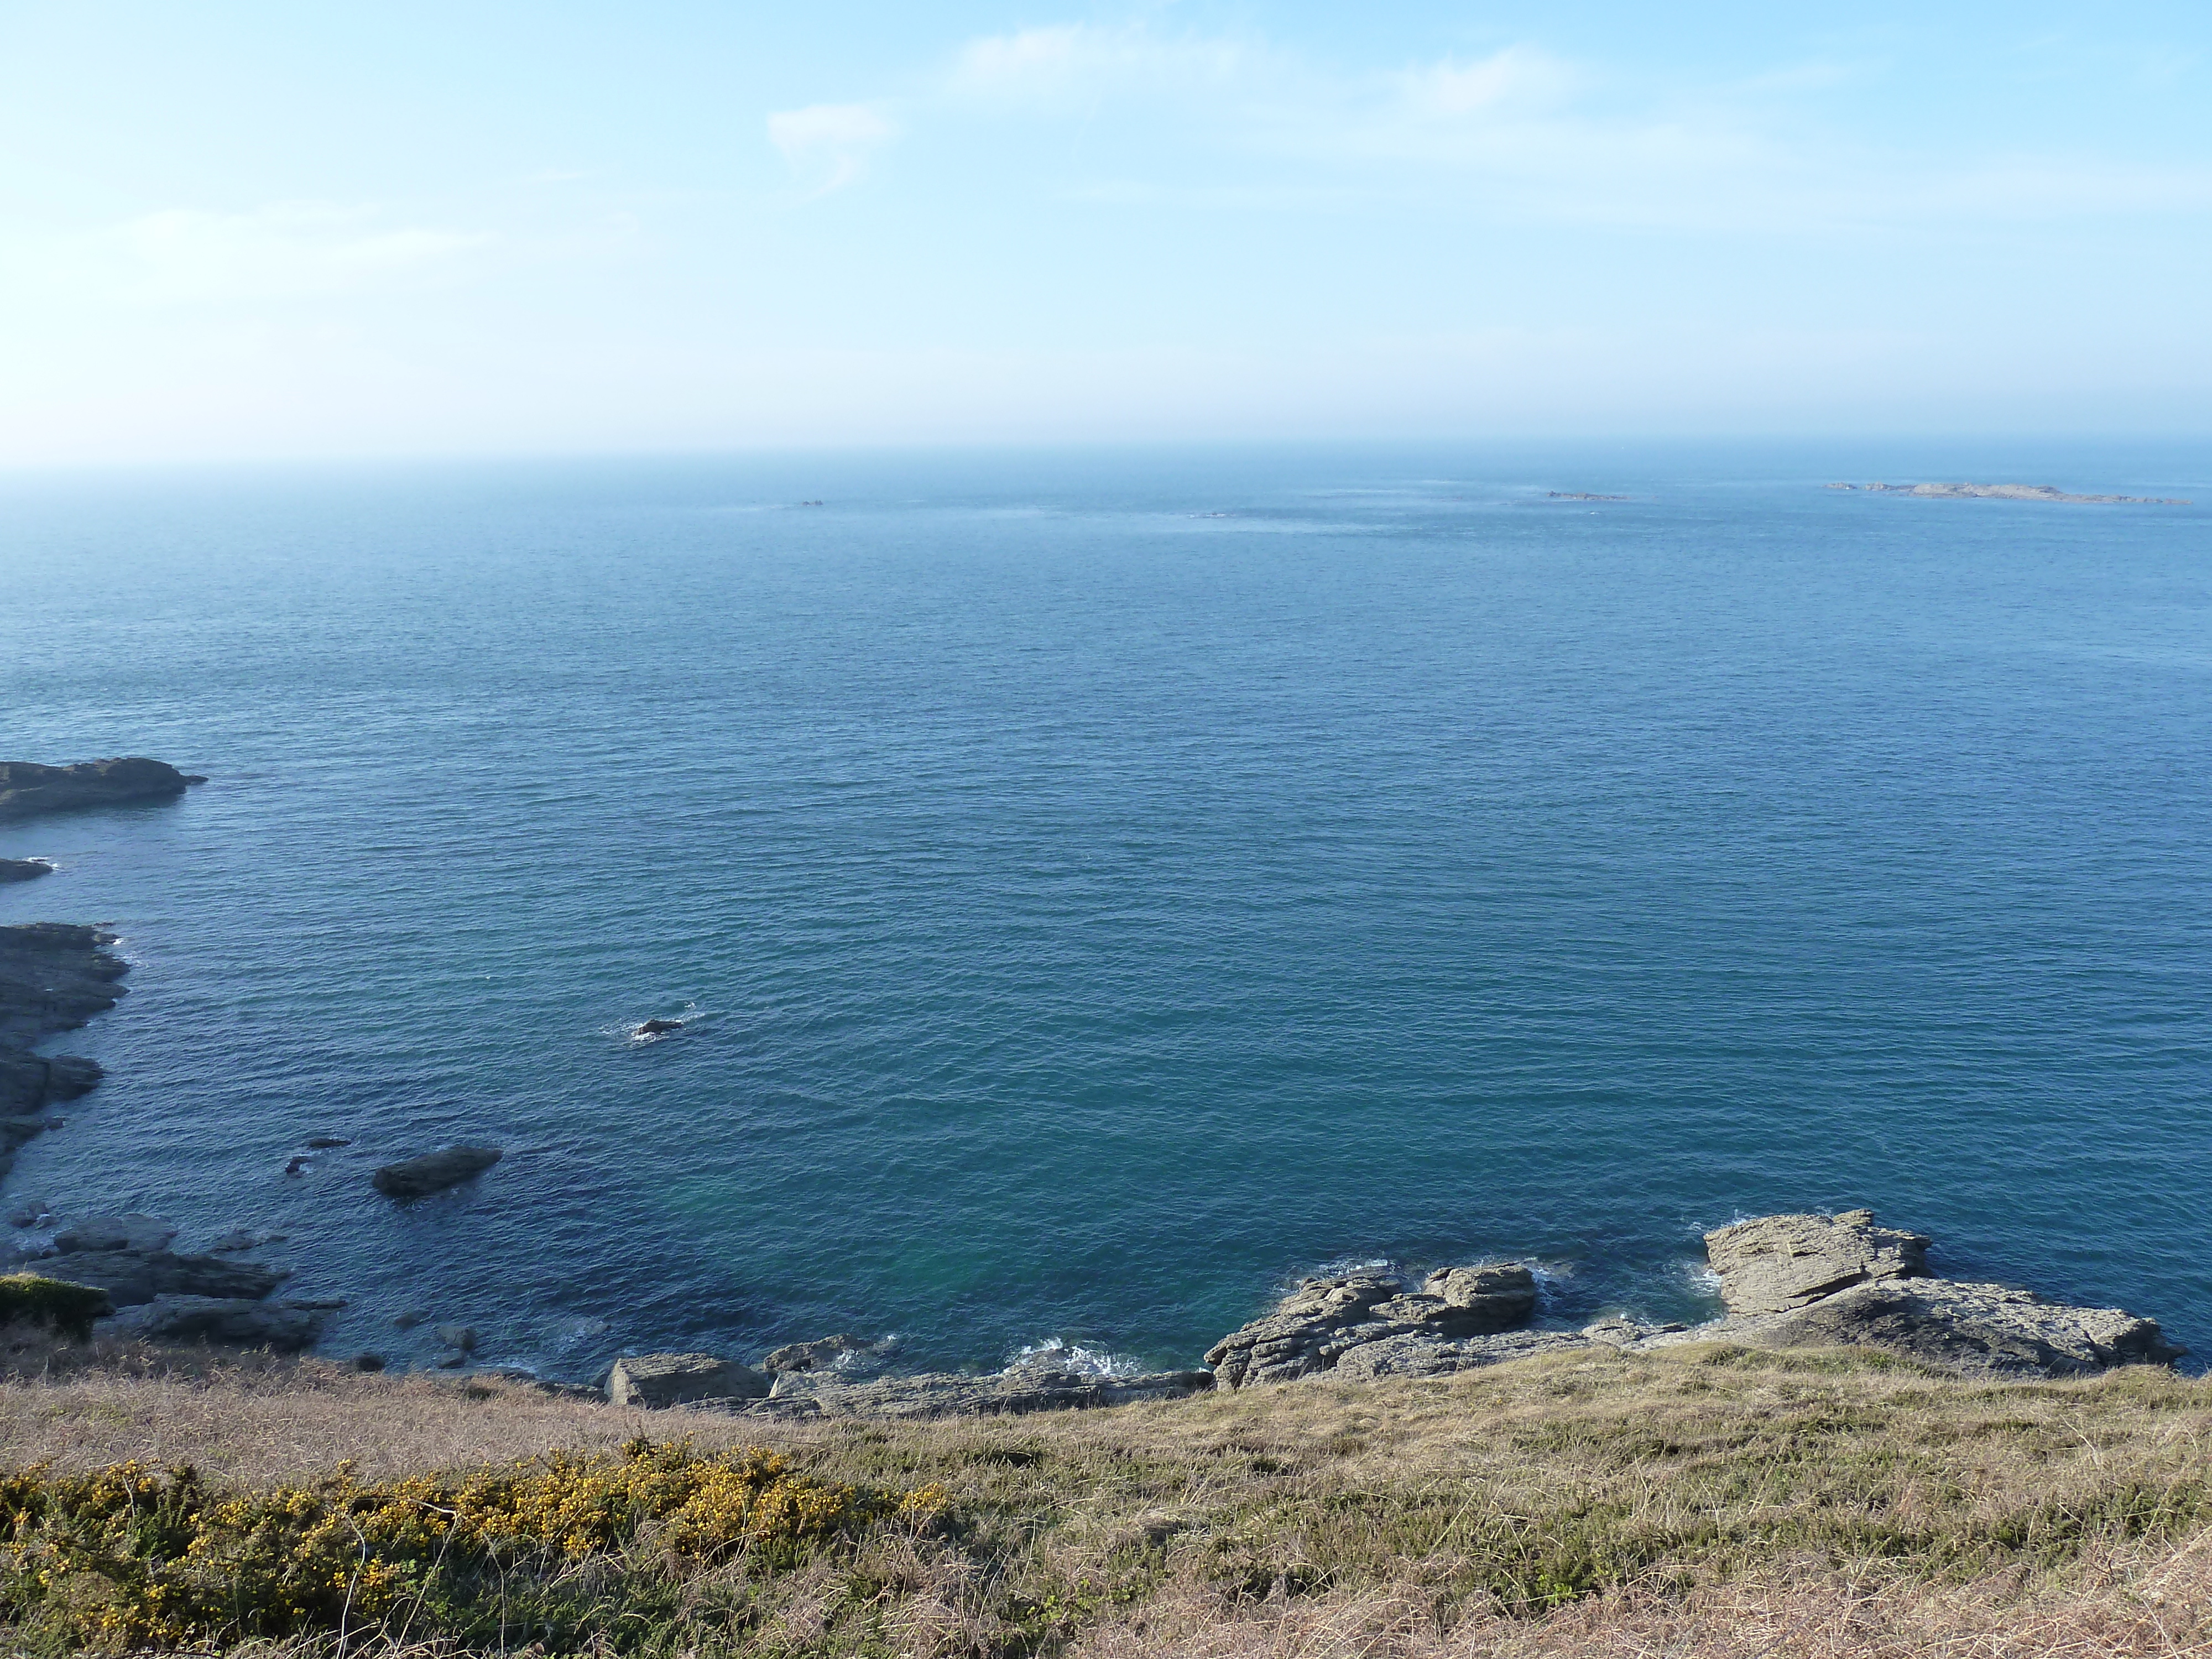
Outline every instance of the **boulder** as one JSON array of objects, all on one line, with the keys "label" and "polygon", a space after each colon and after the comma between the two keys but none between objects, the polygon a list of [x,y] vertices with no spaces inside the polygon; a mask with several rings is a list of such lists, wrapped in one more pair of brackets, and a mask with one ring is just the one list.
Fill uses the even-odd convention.
[{"label": "boulder", "polygon": [[118,1334],[134,1335],[150,1341],[203,1341],[218,1345],[293,1352],[312,1347],[320,1336],[321,1317],[317,1311],[283,1303],[268,1304],[254,1299],[184,1294],[160,1296],[123,1314],[114,1322]]},{"label": "boulder", "polygon": [[1786,1214],[1765,1217],[1719,1229],[1705,1235],[1709,1262],[1720,1279],[1723,1299],[1732,1314],[1759,1315],[1778,1313],[1802,1307],[1858,1284],[1923,1275],[1929,1238],[1917,1234],[1875,1226],[1872,1211],[1862,1209],[1833,1215]]},{"label": "boulder", "polygon": [[164,763],[142,757],[127,757],[57,767],[26,762],[0,762],[0,821],[21,819],[43,813],[176,798],[190,785],[206,781],[204,776],[185,774]]},{"label": "boulder", "polygon": [[452,1323],[436,1325],[434,1334],[439,1341],[447,1346],[464,1353],[472,1353],[479,1344],[479,1334],[474,1327]]},{"label": "boulder", "polygon": [[34,858],[24,860],[0,859],[0,884],[29,880],[52,873],[55,866],[46,860]]},{"label": "boulder", "polygon": [[459,1146],[377,1168],[371,1181],[378,1192],[399,1199],[416,1198],[449,1188],[477,1176],[497,1164],[503,1156],[501,1149],[487,1146]]},{"label": "boulder", "polygon": [[178,1228],[159,1218],[134,1212],[117,1216],[86,1218],[57,1232],[53,1243],[58,1253],[69,1255],[84,1252],[154,1251],[165,1249],[177,1235]]},{"label": "boulder", "polygon": [[79,1251],[52,1259],[49,1265],[55,1277],[106,1290],[118,1308],[148,1304],[164,1295],[223,1299],[258,1299],[267,1296],[285,1277],[277,1270],[211,1255],[179,1255],[165,1249],[142,1250]]},{"label": "boulder", "polygon": [[1860,1284],[1801,1308],[1774,1315],[1734,1317],[1705,1332],[1761,1347],[1872,1346],[1959,1372],[1996,1377],[2051,1377],[2094,1373],[2125,1364],[2169,1364],[2186,1352],[2166,1340],[2157,1322],[2115,1310],[2051,1303],[2030,1291],[1996,1285],[1922,1278],[1899,1278]]},{"label": "boulder", "polygon": [[615,1363],[607,1382],[607,1397],[614,1405],[653,1408],[697,1402],[740,1401],[766,1398],[771,1384],[763,1374],[736,1362],[702,1353],[627,1356]]}]

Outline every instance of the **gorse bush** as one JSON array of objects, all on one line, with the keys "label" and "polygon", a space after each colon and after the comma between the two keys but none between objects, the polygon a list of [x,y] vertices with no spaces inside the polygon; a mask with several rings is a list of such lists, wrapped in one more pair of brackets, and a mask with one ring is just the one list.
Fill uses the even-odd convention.
[{"label": "gorse bush", "polygon": [[134,1462],[74,1476],[37,1469],[0,1479],[0,1604],[16,1627],[115,1648],[170,1647],[325,1632],[414,1629],[466,1638],[488,1625],[521,1622],[555,1638],[592,1623],[587,1565],[620,1562],[625,1576],[679,1581],[686,1570],[742,1556],[769,1573],[854,1541],[885,1522],[927,1523],[945,1506],[943,1489],[867,1490],[795,1474],[782,1457],[757,1447],[702,1456],[688,1444],[635,1442],[617,1456],[559,1454],[461,1476],[423,1476],[364,1486],[345,1468],[317,1484],[226,1493],[188,1466],[160,1470]]}]

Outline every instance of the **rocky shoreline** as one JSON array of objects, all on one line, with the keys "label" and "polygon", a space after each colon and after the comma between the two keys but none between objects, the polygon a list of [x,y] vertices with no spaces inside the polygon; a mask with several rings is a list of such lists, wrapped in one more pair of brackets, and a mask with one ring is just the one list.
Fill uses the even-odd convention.
[{"label": "rocky shoreline", "polygon": [[[641,1410],[685,1405],[774,1417],[933,1418],[1085,1408],[1324,1378],[1438,1377],[1536,1355],[1601,1350],[1637,1353],[1703,1342],[1765,1348],[1869,1347],[1960,1376],[2007,1381],[2083,1376],[2128,1365],[2169,1365],[2183,1354],[2152,1321],[2120,1310],[2049,1302],[2022,1288],[1929,1276],[1927,1236],[1877,1225],[1871,1211],[1771,1215],[1716,1229],[1703,1242],[1726,1312],[1704,1323],[1646,1323],[1620,1314],[1573,1330],[1540,1326],[1538,1276],[1528,1263],[1491,1262],[1438,1269],[1413,1287],[1397,1273],[1375,1269],[1301,1280],[1272,1310],[1225,1336],[1205,1353],[1205,1369],[1103,1376],[1046,1353],[993,1374],[880,1375],[884,1346],[847,1334],[782,1346],[754,1365],[699,1352],[624,1356],[612,1362],[599,1389],[542,1384]],[[173,1251],[177,1230],[153,1217],[91,1217],[60,1229],[46,1252],[16,1258],[15,1268],[106,1293],[110,1334],[299,1352],[314,1346],[337,1299],[275,1299],[285,1273],[240,1257],[269,1239],[234,1233],[202,1255]],[[88,1059],[35,1054],[33,1046],[116,1006],[128,965],[106,948],[116,937],[93,927],[44,922],[0,927],[0,1179],[27,1140],[61,1124],[50,1109],[95,1087],[101,1070]],[[155,762],[132,760],[54,769],[0,763],[0,817],[127,799],[172,798],[195,779]],[[498,1148],[460,1146],[380,1168],[377,1190],[404,1201],[480,1176],[501,1161]],[[473,1364],[474,1329],[438,1326],[449,1370]],[[52,1220],[18,1206],[15,1224]]]}]

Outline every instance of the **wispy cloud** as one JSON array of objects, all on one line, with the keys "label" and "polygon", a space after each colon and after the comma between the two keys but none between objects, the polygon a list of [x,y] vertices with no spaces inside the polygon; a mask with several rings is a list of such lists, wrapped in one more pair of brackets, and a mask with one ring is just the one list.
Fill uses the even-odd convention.
[{"label": "wispy cloud", "polygon": [[[2199,169],[2090,164],[2067,156],[1931,157],[1888,150],[1827,131],[1802,100],[1863,73],[1826,64],[1781,65],[1769,75],[1710,82],[1576,62],[1523,41],[1484,55],[1441,57],[1388,71],[1346,71],[1249,36],[1168,33],[1142,21],[1115,27],[1073,22],[975,38],[955,52],[934,95],[937,105],[1006,118],[1066,118],[1094,123],[1081,154],[1100,176],[1066,181],[1069,198],[1316,205],[1416,198],[1525,217],[1701,231],[1826,230],[1943,217],[2010,220],[2201,204],[2212,194],[2212,176]],[[1103,116],[1118,101],[1147,107],[1139,140],[1120,147]]]},{"label": "wispy cloud", "polygon": [[854,103],[811,106],[769,115],[767,125],[769,139],[801,180],[810,196],[819,197],[850,184],[862,176],[872,152],[897,136],[898,128],[880,104]]}]

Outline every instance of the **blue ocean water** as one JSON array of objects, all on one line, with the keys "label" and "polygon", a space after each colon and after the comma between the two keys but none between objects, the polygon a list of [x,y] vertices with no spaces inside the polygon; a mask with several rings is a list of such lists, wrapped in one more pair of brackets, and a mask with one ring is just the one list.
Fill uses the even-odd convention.
[{"label": "blue ocean water", "polygon": [[[908,1365],[990,1365],[1048,1341],[1134,1362],[1188,1364],[1292,1276],[1330,1261],[1528,1256],[1548,1266],[1547,1316],[1702,1312],[1698,1232],[1749,1212],[1863,1203],[1937,1235],[1940,1267],[2144,1311],[2212,1350],[2212,457],[2196,451],[1418,450],[783,458],[25,478],[0,485],[0,755],[49,761],[143,751],[212,775],[183,802],[0,828],[0,855],[52,855],[59,875],[0,891],[0,918],[106,921],[135,965],[125,1005],[58,1045],[100,1058],[112,1078],[24,1154],[6,1196],[167,1215],[194,1244],[237,1224],[284,1232],[299,1290],[350,1297],[328,1346],[427,1359],[404,1310],[477,1324],[489,1359],[586,1376],[623,1348],[762,1349],[838,1330],[901,1336]],[[1901,500],[1823,490],[1829,478],[1994,477],[2197,499],[2185,509]],[[510,1149],[480,1184],[403,1209],[368,1190],[375,1162],[462,1138]],[[315,1133],[356,1139],[290,1178],[284,1164]],[[686,1021],[659,1042],[628,1036],[650,1015]]]}]

